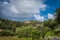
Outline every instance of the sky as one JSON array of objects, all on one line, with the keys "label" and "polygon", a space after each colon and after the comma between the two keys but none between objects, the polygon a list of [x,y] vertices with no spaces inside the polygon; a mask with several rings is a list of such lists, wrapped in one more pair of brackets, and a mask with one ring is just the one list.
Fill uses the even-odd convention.
[{"label": "sky", "polygon": [[44,20],[53,19],[54,19],[54,14],[56,9],[60,7],[60,0],[0,0],[0,18],[3,18],[16,21],[20,21],[31,20],[35,20],[43,22]]}]

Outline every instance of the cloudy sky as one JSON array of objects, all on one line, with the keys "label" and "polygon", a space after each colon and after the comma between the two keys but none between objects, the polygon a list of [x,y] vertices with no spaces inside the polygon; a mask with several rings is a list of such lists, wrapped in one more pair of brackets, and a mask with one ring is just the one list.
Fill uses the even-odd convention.
[{"label": "cloudy sky", "polygon": [[17,21],[31,20],[43,21],[49,19],[54,19],[54,15],[56,8],[59,8],[60,6],[60,0],[0,0],[0,18],[3,18]]}]

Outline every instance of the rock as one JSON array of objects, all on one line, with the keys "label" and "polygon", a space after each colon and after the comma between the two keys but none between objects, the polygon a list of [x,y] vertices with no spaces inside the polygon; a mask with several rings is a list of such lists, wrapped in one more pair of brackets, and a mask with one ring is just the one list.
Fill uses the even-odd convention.
[{"label": "rock", "polygon": [[58,37],[53,37],[52,40],[60,40],[60,38]]},{"label": "rock", "polygon": [[49,36],[50,37],[45,37],[45,40],[60,40],[60,37],[54,36],[53,37]]}]

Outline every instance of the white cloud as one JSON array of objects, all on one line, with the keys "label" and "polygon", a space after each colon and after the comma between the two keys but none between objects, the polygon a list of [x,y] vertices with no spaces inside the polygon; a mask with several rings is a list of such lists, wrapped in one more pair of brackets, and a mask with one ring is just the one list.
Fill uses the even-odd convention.
[{"label": "white cloud", "polygon": [[[46,5],[42,2],[45,0],[41,1],[43,0],[10,0],[10,1],[9,5],[8,2],[4,2],[4,6],[5,6],[2,11],[4,15],[9,16],[19,18],[17,17],[22,18],[20,17],[26,18],[30,18],[34,16],[34,15],[38,15],[40,13],[41,9],[42,11],[46,9],[47,5]],[[44,19],[44,17],[41,18]],[[7,14],[8,15],[6,15],[6,14]]]},{"label": "white cloud", "polygon": [[54,19],[54,15],[50,13],[48,13],[48,19]]},{"label": "white cloud", "polygon": [[4,1],[4,4],[10,4],[8,2]]},{"label": "white cloud", "polygon": [[5,8],[5,12],[12,13],[18,13],[18,11],[16,7],[12,4],[9,3],[5,1],[3,2],[4,4],[3,3],[4,8],[3,11]]},{"label": "white cloud", "polygon": [[41,22],[42,22],[47,19],[43,16],[38,15],[34,15],[34,16],[36,19],[37,20]]},{"label": "white cloud", "polygon": [[11,12],[18,13],[18,11],[15,7],[15,6],[12,5],[10,8]]}]

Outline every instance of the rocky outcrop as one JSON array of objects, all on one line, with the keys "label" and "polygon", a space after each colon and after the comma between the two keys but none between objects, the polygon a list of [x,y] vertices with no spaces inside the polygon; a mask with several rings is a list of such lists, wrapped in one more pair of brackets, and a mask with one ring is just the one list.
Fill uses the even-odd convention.
[{"label": "rocky outcrop", "polygon": [[43,38],[46,40],[60,40],[60,37],[54,36],[53,37],[50,36],[48,37]]}]

